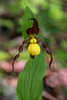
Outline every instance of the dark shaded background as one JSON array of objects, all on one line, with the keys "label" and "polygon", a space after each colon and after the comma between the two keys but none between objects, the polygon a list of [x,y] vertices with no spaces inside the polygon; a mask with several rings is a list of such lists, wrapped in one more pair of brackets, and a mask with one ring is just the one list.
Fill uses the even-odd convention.
[{"label": "dark shaded background", "polygon": [[[13,57],[17,54],[19,45],[21,45],[22,41],[23,41],[22,32],[22,21],[23,15],[26,5],[27,4],[33,12],[37,18],[38,19],[40,31],[39,36],[48,46],[52,51],[53,55],[53,59],[54,59],[51,67],[52,69],[52,71],[51,72],[48,68],[47,73],[47,74],[44,78],[44,89],[46,93],[43,96],[43,100],[44,100],[45,97],[45,100],[54,100],[53,97],[54,97],[58,100],[67,100],[67,1],[65,0],[24,0],[0,0],[0,100],[18,100],[16,94],[16,88],[18,79],[18,75],[23,69],[25,65],[27,60],[29,59],[29,55],[27,50],[27,46],[25,44],[24,50],[21,54],[19,58],[15,63],[15,72],[12,71],[12,65],[11,65]],[[48,65],[49,63],[50,58],[48,54],[46,54],[44,49],[41,47],[47,62]]]}]

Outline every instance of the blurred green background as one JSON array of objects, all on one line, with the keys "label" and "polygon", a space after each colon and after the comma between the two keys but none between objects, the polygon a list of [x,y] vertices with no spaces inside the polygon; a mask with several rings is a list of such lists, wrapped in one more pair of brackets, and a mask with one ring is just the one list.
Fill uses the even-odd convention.
[{"label": "blurred green background", "polygon": [[[66,75],[67,71],[67,0],[0,0],[0,100],[17,100],[16,91],[16,87],[18,78],[18,74],[21,72],[24,67],[26,62],[29,58],[29,54],[27,50],[27,46],[25,44],[23,52],[20,55],[19,59],[16,61],[15,66],[15,72],[12,71],[12,65],[11,65],[13,57],[17,54],[18,50],[18,48],[22,43],[23,39],[22,26],[22,20],[24,11],[26,7],[26,5],[32,10],[38,21],[39,26],[40,30],[38,37],[40,37],[47,45],[52,51],[53,55],[53,62],[51,67],[52,67],[53,72],[49,71],[49,68],[47,71],[48,75],[47,73],[45,80],[44,78],[44,90],[52,96],[53,96],[58,100],[67,100],[67,73]],[[52,85],[54,86],[47,84],[48,83],[50,79],[49,78],[50,76],[54,77],[55,80],[55,83],[58,81],[58,82],[56,85],[54,83],[50,83],[55,85]],[[46,54],[44,49],[43,49],[41,45],[40,45],[45,56],[47,63],[49,63],[50,58],[48,54]],[[44,96],[42,99],[45,100],[52,100],[50,99],[49,99]],[[56,76],[52,76],[56,74],[59,79],[56,82]],[[54,80],[52,79],[51,78],[51,82],[53,82]],[[59,81],[60,78],[61,81]],[[59,91],[59,93],[56,92]],[[48,82],[47,81],[48,79]]]}]

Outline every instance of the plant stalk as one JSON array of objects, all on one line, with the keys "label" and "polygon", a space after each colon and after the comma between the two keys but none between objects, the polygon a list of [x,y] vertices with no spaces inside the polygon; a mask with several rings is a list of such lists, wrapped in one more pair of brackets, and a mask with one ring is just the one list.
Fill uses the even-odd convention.
[{"label": "plant stalk", "polygon": [[31,60],[32,60],[30,56],[30,60],[29,71],[29,75],[28,86],[28,100],[29,100],[29,96],[30,90],[30,85],[31,73]]}]

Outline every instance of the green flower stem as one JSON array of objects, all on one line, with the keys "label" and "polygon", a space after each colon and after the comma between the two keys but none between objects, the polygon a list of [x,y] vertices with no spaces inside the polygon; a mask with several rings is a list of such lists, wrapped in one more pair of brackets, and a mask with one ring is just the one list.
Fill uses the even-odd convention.
[{"label": "green flower stem", "polygon": [[29,95],[30,91],[29,93],[30,89],[30,85],[31,73],[31,60],[32,60],[30,56],[30,60],[29,71],[29,76],[28,87],[28,100],[29,100]]}]

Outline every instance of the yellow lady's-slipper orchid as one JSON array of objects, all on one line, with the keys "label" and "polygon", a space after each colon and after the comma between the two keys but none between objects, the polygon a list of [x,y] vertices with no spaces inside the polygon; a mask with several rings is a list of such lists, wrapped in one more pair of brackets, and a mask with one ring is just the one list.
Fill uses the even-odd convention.
[{"label": "yellow lady's-slipper orchid", "polygon": [[14,58],[12,64],[13,70],[14,68],[14,64],[15,60],[19,57],[20,54],[23,50],[23,46],[26,42],[27,43],[28,49],[28,51],[32,59],[34,59],[35,55],[38,55],[39,54],[41,50],[39,44],[37,43],[41,43],[43,47],[44,47],[46,51],[51,57],[51,59],[49,63],[49,68],[51,64],[53,59],[52,56],[52,55],[51,51],[47,48],[46,43],[41,40],[40,38],[36,37],[36,36],[39,32],[38,23],[36,19],[35,18],[32,18],[28,20],[33,20],[34,22],[32,27],[27,29],[26,32],[29,37],[30,38],[26,38],[28,39],[24,40],[22,44],[19,48],[19,52]]}]

